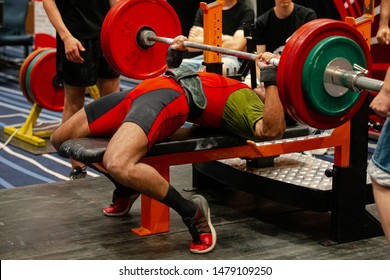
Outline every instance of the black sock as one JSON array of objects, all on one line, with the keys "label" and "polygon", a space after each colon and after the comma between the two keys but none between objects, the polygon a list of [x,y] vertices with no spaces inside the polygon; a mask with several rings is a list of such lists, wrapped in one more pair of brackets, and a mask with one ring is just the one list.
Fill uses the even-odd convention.
[{"label": "black sock", "polygon": [[178,193],[176,189],[169,185],[169,187],[168,192],[166,196],[161,202],[173,209],[184,219],[189,217],[191,218],[195,216],[197,209],[197,207],[190,201],[184,198]]}]

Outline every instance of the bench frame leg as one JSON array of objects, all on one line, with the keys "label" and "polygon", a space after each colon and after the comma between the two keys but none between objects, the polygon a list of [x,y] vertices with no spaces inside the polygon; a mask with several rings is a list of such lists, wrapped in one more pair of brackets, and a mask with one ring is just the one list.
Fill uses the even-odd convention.
[{"label": "bench frame leg", "polygon": [[[141,227],[132,229],[132,232],[140,236],[144,236],[161,233],[169,232],[170,226],[170,211],[169,207],[156,200],[149,197],[145,195],[141,195]],[[169,182],[169,166],[160,167],[155,169]]]}]

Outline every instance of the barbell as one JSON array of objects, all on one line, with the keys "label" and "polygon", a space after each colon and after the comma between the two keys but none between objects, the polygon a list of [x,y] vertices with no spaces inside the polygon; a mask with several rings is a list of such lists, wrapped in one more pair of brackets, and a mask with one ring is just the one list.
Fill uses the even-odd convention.
[{"label": "barbell", "polygon": [[[326,68],[324,74],[324,86],[329,94],[336,97],[345,94],[347,88],[351,88],[357,91],[367,90],[377,92],[379,92],[384,82],[365,77],[368,71],[358,65],[354,65],[359,72],[350,71],[352,66],[345,58],[334,58]],[[256,60],[258,54],[244,52],[205,44],[187,41],[182,42],[187,47],[226,54],[249,60]],[[138,46],[147,48],[153,46],[155,42],[162,42],[171,45],[175,39],[156,36],[153,30],[144,29],[139,32]],[[273,58],[269,63],[278,67],[280,59],[278,58]],[[333,86],[341,86],[341,88],[335,87]]]},{"label": "barbell", "polygon": [[[317,19],[304,24],[288,39],[280,58],[272,62],[278,66],[277,75],[277,85],[281,101],[286,111],[298,122],[321,129],[327,129],[339,126],[352,118],[360,108],[364,101],[368,91],[379,92],[384,82],[367,77],[371,69],[371,56],[367,43],[359,31],[344,22],[330,19]],[[181,34],[180,22],[173,8],[165,0],[132,0],[116,2],[107,15],[102,26],[101,39],[102,50],[109,64],[122,75],[141,80],[154,77],[163,74],[166,68],[165,58],[168,47],[173,42],[173,38]],[[220,47],[186,41],[184,46],[226,54],[249,60],[256,60],[256,54],[232,50]]]}]

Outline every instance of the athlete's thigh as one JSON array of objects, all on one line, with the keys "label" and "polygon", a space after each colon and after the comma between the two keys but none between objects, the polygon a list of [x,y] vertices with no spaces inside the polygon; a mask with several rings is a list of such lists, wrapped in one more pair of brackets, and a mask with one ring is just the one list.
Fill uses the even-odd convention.
[{"label": "athlete's thigh", "polygon": [[174,133],[184,124],[187,119],[189,111],[187,99],[186,95],[178,91],[166,88],[156,90],[147,92],[133,100],[132,105],[124,121],[125,122],[131,122],[137,124],[144,132],[149,142],[149,149],[157,142],[163,141]]},{"label": "athlete's thigh", "polygon": [[138,125],[134,123],[130,122],[124,122],[110,140],[105,153],[105,158],[114,159],[118,162],[126,164],[134,164],[141,160],[143,156],[147,153],[148,149],[148,144],[149,142],[147,136],[142,128]]},{"label": "athlete's thigh", "polygon": [[84,109],[81,109],[73,115],[66,121],[62,124],[52,133],[51,137],[51,141],[53,145],[56,149],[64,142],[70,139],[81,138],[90,136],[90,132],[89,128],[86,114]]},{"label": "athlete's thigh", "polygon": [[132,104],[131,98],[128,98],[129,91],[125,91],[117,93],[113,93],[102,97],[85,106],[86,113],[91,136],[98,137],[111,137],[118,129],[121,125],[124,120],[128,111]]}]

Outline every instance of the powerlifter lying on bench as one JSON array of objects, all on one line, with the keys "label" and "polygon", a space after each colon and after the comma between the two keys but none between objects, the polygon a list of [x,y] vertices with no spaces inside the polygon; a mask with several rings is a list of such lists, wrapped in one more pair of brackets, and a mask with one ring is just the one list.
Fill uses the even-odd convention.
[{"label": "powerlifter lying on bench", "polygon": [[[144,81],[128,92],[113,93],[89,104],[64,123],[52,134],[51,141],[57,151],[63,143],[70,139],[89,137],[111,137],[104,154],[101,167],[95,166],[114,182],[117,189],[115,195],[122,191],[122,205],[117,205],[118,197],[114,197],[114,205],[106,208],[104,213],[111,215],[127,213],[133,202],[140,193],[156,200],[175,210],[182,218],[192,236],[190,247],[191,253],[207,253],[215,247],[217,235],[210,219],[210,211],[207,201],[203,196],[195,195],[189,200],[182,197],[157,170],[148,164],[145,157],[155,144],[163,141],[175,133],[187,121],[203,127],[226,131],[247,139],[269,139],[280,138],[285,130],[284,110],[280,101],[276,85],[276,69],[273,65],[263,68],[261,77],[265,87],[265,102],[261,100],[255,91],[242,82],[212,73],[197,73],[180,66],[182,59],[182,52],[186,49],[183,43],[187,39],[183,36],[177,36],[168,50],[167,59],[168,70],[164,75]],[[258,61],[268,62],[274,55],[269,53],[259,54]]]}]

